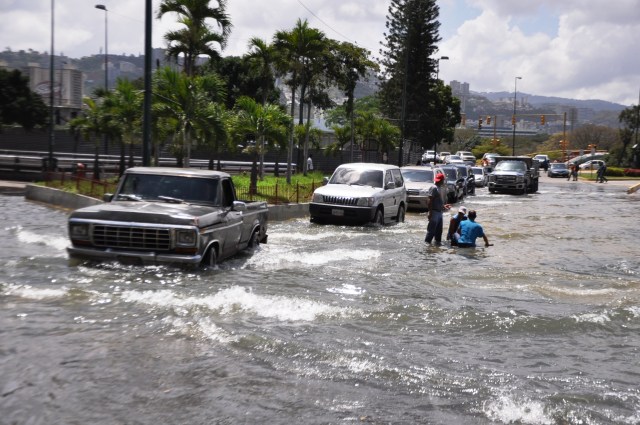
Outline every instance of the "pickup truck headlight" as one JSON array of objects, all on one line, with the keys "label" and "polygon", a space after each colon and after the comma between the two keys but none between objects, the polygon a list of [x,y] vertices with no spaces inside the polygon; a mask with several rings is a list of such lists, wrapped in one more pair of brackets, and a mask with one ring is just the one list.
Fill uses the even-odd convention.
[{"label": "pickup truck headlight", "polygon": [[70,223],[69,228],[69,235],[72,240],[88,240],[90,236],[89,227],[88,223]]},{"label": "pickup truck headlight", "polygon": [[524,176],[522,176],[518,175],[516,179],[517,182],[520,183],[524,182]]},{"label": "pickup truck headlight", "polygon": [[312,202],[317,203],[323,203],[323,197],[322,195],[318,193],[314,193],[312,198]]},{"label": "pickup truck headlight", "polygon": [[176,230],[176,245],[182,247],[191,247],[196,245],[197,241],[197,233],[193,230]]},{"label": "pickup truck headlight", "polygon": [[357,205],[360,206],[372,207],[373,206],[375,202],[375,198],[371,197],[364,197],[358,199]]}]

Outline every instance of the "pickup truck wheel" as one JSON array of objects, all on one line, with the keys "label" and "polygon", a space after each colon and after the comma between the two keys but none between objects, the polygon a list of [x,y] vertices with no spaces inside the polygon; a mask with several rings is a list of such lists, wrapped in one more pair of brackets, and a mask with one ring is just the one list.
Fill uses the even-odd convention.
[{"label": "pickup truck wheel", "polygon": [[217,266],[217,252],[215,247],[211,246],[207,252],[206,256],[203,260],[203,265],[209,267],[213,268]]},{"label": "pickup truck wheel", "polygon": [[252,234],[249,240],[247,248],[250,250],[254,250],[259,247],[260,243],[259,234],[259,229],[256,229]]},{"label": "pickup truck wheel", "polygon": [[397,223],[403,223],[405,220],[405,210],[404,205],[400,205],[398,211],[398,213],[396,219]]},{"label": "pickup truck wheel", "polygon": [[384,217],[383,210],[380,208],[379,207],[376,211],[374,218],[373,223],[380,226],[384,225]]}]

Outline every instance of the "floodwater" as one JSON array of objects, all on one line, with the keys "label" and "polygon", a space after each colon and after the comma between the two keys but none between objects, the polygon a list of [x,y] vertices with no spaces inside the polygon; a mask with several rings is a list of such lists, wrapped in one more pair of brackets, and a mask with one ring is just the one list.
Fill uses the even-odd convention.
[{"label": "floodwater", "polygon": [[303,219],[270,224],[269,243],[253,255],[240,255],[212,270],[184,271],[162,267],[136,267],[113,264],[72,266],[67,261],[66,213],[16,197],[0,196],[0,214],[3,228],[0,252],[0,424],[456,424],[640,424],[640,260],[638,218],[640,195],[626,195],[622,187],[542,179],[539,194],[520,196],[489,194],[482,188],[463,205],[478,211],[478,218],[494,247],[462,250],[425,246],[426,215],[408,213],[406,223],[379,228],[317,225]]}]

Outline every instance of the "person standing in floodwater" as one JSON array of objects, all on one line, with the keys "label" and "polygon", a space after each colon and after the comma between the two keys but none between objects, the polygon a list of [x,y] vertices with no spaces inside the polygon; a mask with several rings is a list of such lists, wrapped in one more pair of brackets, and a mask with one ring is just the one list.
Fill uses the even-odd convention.
[{"label": "person standing in floodwater", "polygon": [[445,180],[443,173],[438,173],[435,178],[435,184],[429,191],[429,195],[427,207],[428,209],[428,221],[427,232],[425,238],[425,243],[430,244],[435,237],[435,243],[438,247],[441,243],[443,228],[443,211],[449,209],[451,205],[445,204],[444,200],[447,193],[441,189]]}]

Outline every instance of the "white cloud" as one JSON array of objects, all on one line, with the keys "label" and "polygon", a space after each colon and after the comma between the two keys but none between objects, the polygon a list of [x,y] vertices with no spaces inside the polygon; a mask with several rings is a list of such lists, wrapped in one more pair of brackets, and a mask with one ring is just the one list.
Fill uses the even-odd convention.
[{"label": "white cloud", "polygon": [[[440,16],[442,40],[438,54],[449,56],[450,60],[441,62],[440,77],[448,81],[453,79],[469,82],[474,91],[513,91],[514,76],[524,77],[518,84],[519,91],[536,94],[580,98],[596,98],[627,104],[637,104],[640,85],[640,56],[637,45],[640,35],[640,0],[437,0],[442,12]],[[277,30],[293,28],[298,18],[308,19],[310,25],[321,30],[329,37],[358,44],[377,56],[383,36],[389,1],[375,0],[228,0],[228,11],[234,26],[225,54],[240,55],[247,51],[247,41],[255,35],[269,41]],[[99,2],[108,7],[108,40],[110,53],[138,55],[144,52],[144,2],[140,0],[55,0],[55,53],[76,57],[98,54],[104,46],[104,12],[93,7]],[[0,0],[0,12],[3,23],[0,27],[0,49],[46,51],[50,49],[50,1]],[[164,47],[163,33],[177,27],[173,16],[166,16],[161,20],[153,20],[153,47]],[[153,0],[154,19],[160,0]]]}]

